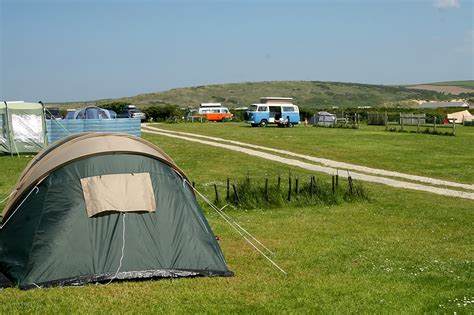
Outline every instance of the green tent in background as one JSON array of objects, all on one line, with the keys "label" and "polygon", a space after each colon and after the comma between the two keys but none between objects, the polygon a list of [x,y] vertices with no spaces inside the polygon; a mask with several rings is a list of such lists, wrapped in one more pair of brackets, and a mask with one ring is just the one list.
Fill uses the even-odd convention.
[{"label": "green tent in background", "polygon": [[164,152],[152,144],[140,138],[124,134],[110,133],[87,133],[72,135],[55,142],[37,155],[24,170],[4,210],[0,234],[0,280],[3,276],[12,284],[24,288],[72,285],[115,280],[190,276],[231,276],[232,272],[227,268],[224,257],[212,231],[196,200],[194,193],[185,175]]},{"label": "green tent in background", "polygon": [[0,102],[0,153],[12,154],[38,152],[44,148],[47,144],[46,129],[46,122],[44,112],[44,107],[42,103],[10,102]]}]

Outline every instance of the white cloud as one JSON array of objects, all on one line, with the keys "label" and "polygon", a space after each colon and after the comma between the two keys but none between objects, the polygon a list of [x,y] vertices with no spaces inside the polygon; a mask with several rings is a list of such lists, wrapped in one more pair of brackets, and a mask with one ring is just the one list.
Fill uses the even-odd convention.
[{"label": "white cloud", "polygon": [[455,8],[459,8],[460,6],[460,0],[434,0],[433,5],[437,8],[442,9]]}]

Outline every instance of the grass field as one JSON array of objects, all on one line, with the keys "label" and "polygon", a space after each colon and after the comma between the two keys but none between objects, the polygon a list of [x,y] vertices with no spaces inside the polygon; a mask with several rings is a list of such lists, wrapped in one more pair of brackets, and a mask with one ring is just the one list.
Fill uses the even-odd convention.
[{"label": "grass field", "polygon": [[221,124],[209,123],[189,123],[187,124],[159,124],[160,128],[220,137],[233,140],[240,140],[244,142],[326,158],[344,162],[431,177],[468,183],[474,183],[474,128],[458,126],[456,137],[409,133],[386,132],[384,126],[373,126],[361,125],[361,129],[347,129],[298,126],[291,129],[279,129],[275,127],[261,128],[253,128],[243,123],[234,124],[230,123]]},{"label": "grass field", "polygon": [[[114,283],[107,285],[22,291],[9,288],[0,292],[0,313],[105,313],[170,313],[423,313],[474,313],[474,202],[365,183],[369,193],[369,201],[329,206],[266,209],[228,210],[230,214],[275,252],[274,260],[289,273],[284,276],[267,263],[209,208],[203,208],[214,231],[220,238],[220,243],[230,268],[236,275],[231,278],[204,278]],[[240,124],[208,124],[159,125],[165,128],[211,135],[302,152],[343,161],[472,183],[474,129],[461,128],[457,137],[386,133],[376,126],[353,130],[297,127],[290,129],[268,128],[248,128]],[[243,177],[250,173],[254,178],[273,177],[290,172],[303,178],[316,175],[323,180],[327,178],[319,174],[310,174],[302,170],[228,151],[155,135],[143,135],[166,151],[197,185],[198,189],[210,194],[212,183],[223,183],[226,177]],[[6,194],[29,158],[0,157],[0,195]]]}]

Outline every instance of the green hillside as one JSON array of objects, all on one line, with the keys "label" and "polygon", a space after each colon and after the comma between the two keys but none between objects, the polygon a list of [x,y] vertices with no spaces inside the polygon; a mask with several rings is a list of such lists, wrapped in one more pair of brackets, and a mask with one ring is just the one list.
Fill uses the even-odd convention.
[{"label": "green hillside", "polygon": [[167,91],[137,95],[132,97],[85,102],[65,103],[60,105],[70,108],[76,108],[93,103],[99,105],[106,102],[117,101],[128,102],[143,107],[153,105],[168,104],[177,105],[181,107],[195,107],[204,102],[220,102],[231,108],[247,106],[253,103],[259,102],[259,97],[269,96],[294,97],[294,103],[301,107],[312,108],[350,107],[367,106],[377,107],[390,106],[415,106],[410,100],[418,99],[442,100],[452,98],[448,94],[431,91],[408,89],[402,86],[371,85],[366,84],[314,81],[264,81],[200,86],[172,89]]}]

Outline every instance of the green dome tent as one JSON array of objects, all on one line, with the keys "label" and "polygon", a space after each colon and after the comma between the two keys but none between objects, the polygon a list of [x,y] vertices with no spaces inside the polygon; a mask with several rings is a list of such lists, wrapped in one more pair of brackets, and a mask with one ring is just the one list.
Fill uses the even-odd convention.
[{"label": "green dome tent", "polygon": [[185,175],[163,151],[143,139],[124,134],[110,133],[87,133],[72,135],[55,142],[37,155],[24,170],[17,183],[14,191],[4,209],[0,234],[0,278],[5,278],[22,288],[74,285],[115,280],[191,276],[231,276],[232,272],[227,268],[224,257],[212,231],[196,200],[195,196]]}]

